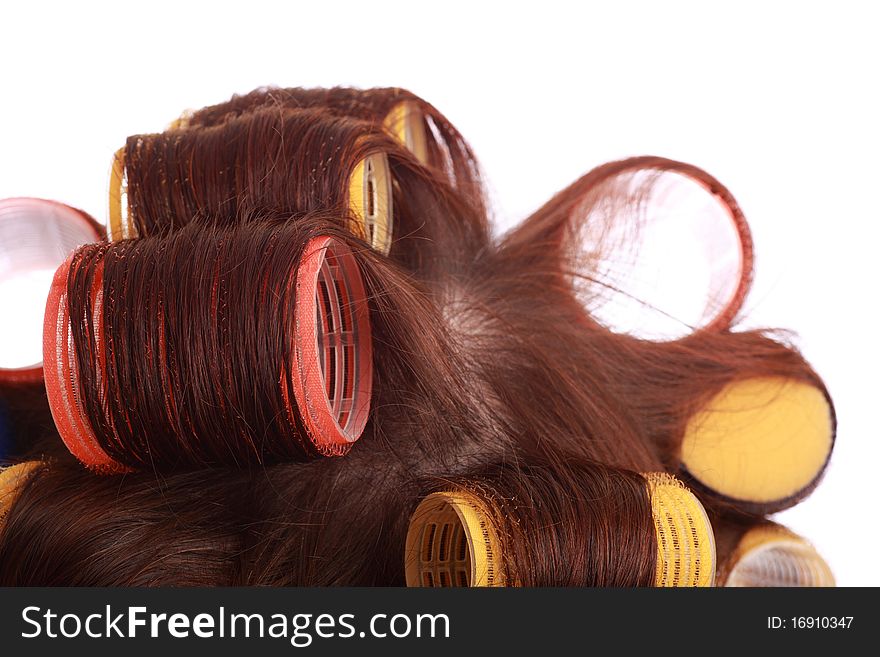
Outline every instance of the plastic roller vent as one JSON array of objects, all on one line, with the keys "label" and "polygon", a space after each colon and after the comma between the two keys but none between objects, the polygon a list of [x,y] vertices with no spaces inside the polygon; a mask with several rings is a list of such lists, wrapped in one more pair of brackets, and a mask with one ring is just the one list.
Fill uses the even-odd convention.
[{"label": "plastic roller vent", "polygon": [[430,495],[421,502],[412,516],[407,537],[406,578],[408,586],[437,587],[469,587],[504,586],[506,582],[497,535],[486,508],[481,500],[467,492],[443,492]]},{"label": "plastic roller vent", "polygon": [[334,238],[320,237],[314,239],[307,245],[297,277],[296,316],[296,336],[298,365],[301,378],[296,390],[297,404],[314,442],[322,451],[337,452],[359,438],[368,419],[372,386],[372,347],[369,314],[364,286],[356,260],[347,245]]},{"label": "plastic roller vent", "polygon": [[378,252],[386,255],[390,252],[393,235],[393,212],[391,178],[387,155],[383,153],[373,153],[357,164],[350,180],[350,207],[355,219],[352,229],[357,235],[366,241]]},{"label": "plastic roller vent", "polygon": [[716,555],[713,530],[705,510],[700,502],[684,485],[671,475],[658,473],[646,474],[650,492],[658,549],[655,585],[659,587],[705,587],[714,585]]}]

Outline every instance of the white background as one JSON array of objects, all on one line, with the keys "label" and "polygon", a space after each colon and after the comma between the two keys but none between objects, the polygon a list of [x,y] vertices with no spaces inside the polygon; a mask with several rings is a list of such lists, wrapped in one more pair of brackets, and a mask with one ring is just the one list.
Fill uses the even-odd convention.
[{"label": "white background", "polygon": [[92,10],[79,3],[4,2],[0,18],[0,198],[29,195],[56,199],[83,208],[104,222],[110,158],[128,134],[160,131],[186,107],[198,108],[266,84],[286,86],[403,86],[434,102],[471,141],[488,175],[499,227],[509,227],[594,165],[629,155],[656,154],[692,162],[712,172],[735,193],[749,218],[757,247],[757,280],[748,304],[748,325],[794,328],[800,346],[825,379],[836,402],[839,419],[838,444],[825,480],[812,497],[778,518],[813,541],[829,561],[841,585],[880,585],[877,557],[880,445],[877,428],[880,362],[877,344],[877,182],[880,178],[877,19],[869,3],[740,2],[724,8],[708,3],[512,3],[442,2],[270,3],[251,0],[235,4],[166,2],[112,3]]}]

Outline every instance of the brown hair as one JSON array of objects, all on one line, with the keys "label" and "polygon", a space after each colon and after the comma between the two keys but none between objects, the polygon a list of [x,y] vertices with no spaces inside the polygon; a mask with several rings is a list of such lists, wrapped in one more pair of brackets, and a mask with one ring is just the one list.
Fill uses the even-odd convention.
[{"label": "brown hair", "polygon": [[[689,420],[731,383],[765,377],[806,382],[831,403],[818,376],[794,348],[769,332],[731,330],[751,278],[751,240],[731,194],[700,169],[661,158],[637,158],[602,166],[565,190],[501,240],[492,240],[476,162],[455,129],[423,101],[401,90],[262,90],[195,113],[163,134],[129,137],[123,156],[129,214],[139,238],[83,247],[64,278],[83,408],[102,448],[130,472],[98,477],[66,454],[34,448],[43,463],[23,484],[0,529],[0,584],[197,585],[403,585],[409,517],[426,495],[454,488],[488,500],[506,557],[504,582],[525,585],[655,585],[662,537],[644,473],[673,472],[688,480],[713,518],[744,512],[763,513],[796,503],[814,487],[828,461],[797,479],[794,493],[775,498],[739,497],[699,479],[680,449]],[[615,332],[598,322],[577,286],[603,286],[593,257],[607,244],[585,244],[583,225],[593,204],[628,205],[634,197],[628,172],[683,171],[724,200],[740,235],[744,257],[735,293],[707,325],[680,340],[655,342]],[[302,407],[288,425],[278,375],[289,360],[284,315],[297,300],[260,293],[290,278],[310,237],[329,234],[349,247],[364,281],[372,340],[373,383],[370,416],[361,437],[343,457],[324,458],[303,442]],[[349,176],[365,154],[385,152],[390,164],[396,227],[387,257],[350,232]],[[383,119],[402,98],[420,107],[433,144],[424,163],[389,133]],[[218,270],[226,285],[226,314],[212,312]],[[157,358],[162,331],[175,345],[175,355]],[[99,287],[104,299],[96,315],[94,299]],[[96,343],[95,325],[108,337]],[[169,389],[179,404],[169,411]]]},{"label": "brown hair", "polygon": [[[303,213],[318,210],[337,217],[336,222],[349,228],[357,223],[352,214],[349,191],[351,178],[358,164],[371,155],[387,156],[392,179],[393,239],[390,256],[421,278],[436,278],[451,271],[464,273],[489,238],[488,220],[481,204],[482,195],[460,193],[458,186],[419,163],[406,148],[375,123],[318,109],[293,110],[264,107],[205,128],[178,129],[155,135],[137,135],[129,138],[121,156],[124,168],[125,199],[111,199],[113,204],[121,201],[136,235],[147,236],[170,232],[196,217],[207,216],[215,223],[234,223],[249,207],[288,213]],[[475,167],[469,177],[468,189],[478,189],[480,184]],[[460,142],[460,159],[470,150]]]},{"label": "brown hair", "polygon": [[[424,147],[404,143],[423,164],[439,179],[448,181],[460,195],[485,216],[482,177],[477,159],[470,147],[452,123],[432,105],[408,90],[397,88],[379,88],[363,90],[343,87],[325,88],[267,88],[257,89],[247,94],[235,96],[229,101],[195,111],[187,112],[173,125],[180,128],[216,126],[261,108],[270,108],[278,112],[288,109],[316,109],[326,114],[355,118],[370,124],[373,129],[380,128],[398,135],[408,129],[423,133]],[[415,126],[406,126],[411,121]]]}]

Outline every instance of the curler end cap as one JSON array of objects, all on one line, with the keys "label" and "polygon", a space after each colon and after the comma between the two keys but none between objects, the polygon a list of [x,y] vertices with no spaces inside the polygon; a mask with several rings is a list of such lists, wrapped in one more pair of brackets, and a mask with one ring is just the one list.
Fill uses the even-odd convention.
[{"label": "curler end cap", "polygon": [[413,100],[405,100],[394,105],[387,115],[383,123],[384,128],[412,153],[421,164],[427,165],[428,161],[427,133],[423,113]]},{"label": "curler end cap", "polygon": [[307,244],[297,272],[294,318],[295,358],[292,379],[296,404],[311,440],[319,452],[328,455],[343,455],[361,435],[368,420],[372,393],[372,342],[368,302],[358,263],[348,246],[338,239],[327,236],[314,238]]},{"label": "curler end cap", "polygon": [[740,503],[759,511],[777,510],[798,499],[815,484],[829,460],[834,440],[834,418],[830,402],[822,390],[808,383],[780,378],[768,377],[733,382],[727,386],[687,423],[679,457],[686,472],[702,487],[735,503]]},{"label": "curler end cap", "polygon": [[[128,472],[129,468],[113,460],[100,446],[79,401],[77,367],[70,330],[70,321],[67,299],[67,282],[73,254],[58,269],[54,275],[47,301],[44,318],[43,337],[44,378],[50,410],[58,432],[69,451],[84,465],[97,473],[106,474]],[[96,275],[96,291],[102,281]]]},{"label": "curler end cap", "polygon": [[27,480],[32,473],[42,465],[42,461],[28,461],[0,469],[0,528],[4,519],[12,505],[17,498],[20,486]]},{"label": "curler end cap", "polygon": [[369,243],[373,249],[386,256],[390,252],[393,236],[394,225],[390,167],[386,153],[372,153],[359,162],[351,175],[349,189],[349,205],[355,221],[351,231]]}]

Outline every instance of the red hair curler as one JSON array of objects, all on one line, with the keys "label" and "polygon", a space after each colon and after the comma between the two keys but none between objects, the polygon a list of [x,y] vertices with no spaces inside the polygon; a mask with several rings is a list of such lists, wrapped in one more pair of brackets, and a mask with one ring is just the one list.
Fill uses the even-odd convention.
[{"label": "red hair curler", "polygon": [[[279,374],[280,392],[290,425],[300,434],[302,445],[322,455],[343,455],[360,436],[368,420],[372,387],[372,344],[368,304],[359,266],[350,248],[339,239],[323,236],[309,240],[295,273],[287,282],[288,298],[296,300],[289,316],[279,319],[290,328],[293,348],[290,359]],[[68,282],[72,267],[80,266],[74,254],[56,272],[46,309],[44,329],[44,357],[46,364],[46,387],[53,418],[64,443],[77,459],[96,472],[109,474],[130,471],[133,464],[151,463],[161,469],[163,462],[155,460],[150,438],[130,440],[133,430],[128,418],[140,408],[120,408],[121,400],[107,375],[106,364],[113,360],[112,345],[105,342],[107,315],[103,299],[105,250],[98,261],[87,265],[94,268],[91,283],[91,325],[88,345],[74,345],[69,311]],[[93,370],[98,406],[104,412],[101,421],[91,421],[77,367],[84,362]],[[186,449],[173,460],[201,465],[214,459],[198,445],[199,430],[189,425],[193,432],[185,437]],[[173,417],[181,410],[171,387],[163,384],[167,395],[165,409]],[[164,349],[168,326],[160,315],[158,345]],[[131,454],[130,464],[114,454]],[[129,423],[127,428],[113,422]],[[289,395],[288,380],[294,392]]]},{"label": "red hair curler", "polygon": [[[372,344],[366,294],[357,263],[349,247],[337,239],[329,237],[315,237],[307,244],[296,276],[295,351],[293,370],[294,397],[311,440],[320,452],[330,454],[344,454],[362,432],[368,419],[372,389]],[[282,390],[288,409],[292,411],[287,388],[283,383]]]},{"label": "red hair curler", "polygon": [[43,305],[42,297],[35,294],[35,289],[48,290],[53,272],[70,252],[81,244],[100,240],[102,233],[100,226],[87,214],[58,202],[33,198],[10,198],[0,200],[0,304],[10,320],[0,332],[0,384],[22,384],[39,382],[43,377],[39,339]]},{"label": "red hair curler", "polygon": [[[109,473],[127,472],[131,470],[111,458],[99,443],[83,406],[78,383],[78,367],[71,332],[67,293],[67,280],[71,264],[75,254],[71,254],[55,273],[48,297],[44,319],[43,345],[44,377],[51,413],[59,434],[68,449],[79,461],[98,472]],[[95,274],[92,289],[93,324],[95,339],[92,352],[96,359],[100,358],[103,329],[102,306],[102,278],[100,268]]]}]

